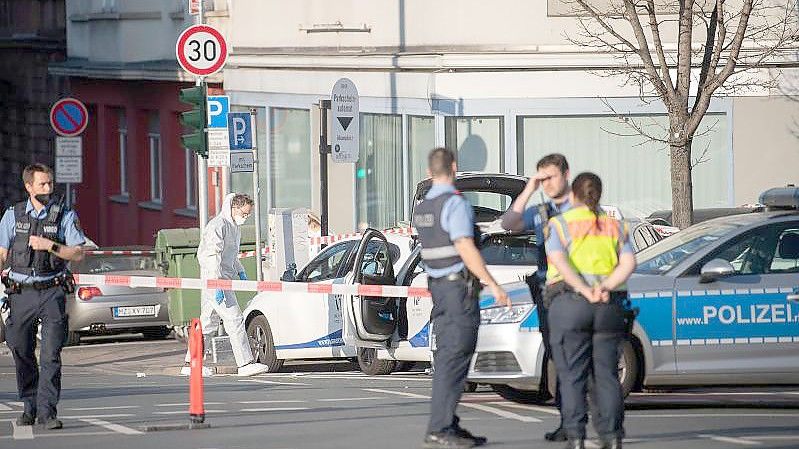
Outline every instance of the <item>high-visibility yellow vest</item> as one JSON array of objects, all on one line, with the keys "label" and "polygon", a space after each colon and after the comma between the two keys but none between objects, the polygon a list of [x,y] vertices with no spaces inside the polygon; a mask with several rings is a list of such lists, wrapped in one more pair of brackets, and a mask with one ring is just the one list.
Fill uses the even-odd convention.
[{"label": "high-visibility yellow vest", "polygon": [[[571,209],[549,220],[550,232],[556,232],[565,251],[570,264],[574,271],[582,276],[590,286],[597,283],[612,273],[618,263],[618,256],[621,249],[621,245],[626,239],[628,232],[627,225],[604,214],[597,216],[589,209],[585,206]],[[560,281],[562,277],[552,262],[548,260],[547,285]]]}]

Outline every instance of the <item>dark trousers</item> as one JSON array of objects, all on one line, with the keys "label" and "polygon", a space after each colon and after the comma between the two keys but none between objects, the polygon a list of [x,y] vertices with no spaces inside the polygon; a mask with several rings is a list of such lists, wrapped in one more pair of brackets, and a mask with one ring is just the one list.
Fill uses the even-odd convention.
[{"label": "dark trousers", "polygon": [[[65,314],[65,293],[61,287],[57,286],[42,290],[30,288],[24,288],[21,292],[10,295],[8,301],[10,309],[6,325],[6,339],[15,360],[19,399],[24,403],[24,413],[43,419],[56,416],[61,387],[61,350],[63,346],[67,324]],[[40,318],[42,326],[41,331],[40,371],[35,357],[37,325]]]},{"label": "dark trousers", "polygon": [[611,439],[622,436],[623,412],[623,396],[618,374],[619,347],[626,331],[623,309],[619,301],[615,300],[608,303],[591,304],[580,295],[571,291],[565,291],[555,297],[548,313],[552,353],[560,383],[562,424],[569,437],[575,439],[585,438],[585,429],[588,418],[588,406],[586,396],[592,373],[594,382],[593,401],[598,412],[594,414],[596,430],[602,438]]},{"label": "dark trousers", "polygon": [[457,426],[458,420],[455,412],[463,390],[472,356],[476,347],[478,328],[480,320],[477,290],[469,281],[462,279],[455,280],[431,279],[429,285],[433,300],[433,306],[431,317],[434,346],[433,350],[434,366],[430,421],[428,427],[428,433],[444,431],[453,426]]}]

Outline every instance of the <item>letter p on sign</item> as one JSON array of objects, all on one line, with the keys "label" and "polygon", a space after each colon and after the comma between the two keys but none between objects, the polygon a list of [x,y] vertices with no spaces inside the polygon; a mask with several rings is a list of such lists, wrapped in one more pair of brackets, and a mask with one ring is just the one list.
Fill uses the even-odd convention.
[{"label": "letter p on sign", "polygon": [[253,147],[253,129],[250,112],[234,112],[228,114],[228,122],[229,142],[231,151],[242,150],[251,150]]}]

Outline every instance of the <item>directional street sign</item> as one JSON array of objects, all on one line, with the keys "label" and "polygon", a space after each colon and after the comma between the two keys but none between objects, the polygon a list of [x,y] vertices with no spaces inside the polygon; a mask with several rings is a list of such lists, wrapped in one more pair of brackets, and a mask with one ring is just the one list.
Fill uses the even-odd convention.
[{"label": "directional street sign", "polygon": [[88,111],[84,104],[80,101],[74,98],[65,98],[56,102],[52,107],[50,113],[50,121],[53,128],[59,135],[67,137],[77,136],[85,130],[88,122]]},{"label": "directional street sign", "polygon": [[207,96],[208,112],[208,146],[209,152],[208,165],[212,167],[226,166],[229,165],[229,143],[227,125],[228,127],[229,100],[229,96]]},{"label": "directional street sign", "polygon": [[333,88],[331,98],[332,125],[331,154],[333,162],[346,163],[352,163],[357,162],[359,154],[359,98],[357,90],[353,82],[345,77],[336,82]]},{"label": "directional street sign", "polygon": [[231,151],[242,150],[251,150],[253,147],[252,121],[250,112],[233,112],[228,114],[228,122],[227,127],[229,135],[229,143]]},{"label": "directional street sign", "polygon": [[216,28],[206,25],[193,25],[182,32],[176,44],[176,54],[178,62],[184,70],[197,76],[206,76],[218,72],[225,64],[228,52],[225,40],[221,33]]},{"label": "directional street sign", "polygon": [[55,159],[56,183],[82,183],[82,137],[64,137],[60,136],[56,138],[56,157]]}]

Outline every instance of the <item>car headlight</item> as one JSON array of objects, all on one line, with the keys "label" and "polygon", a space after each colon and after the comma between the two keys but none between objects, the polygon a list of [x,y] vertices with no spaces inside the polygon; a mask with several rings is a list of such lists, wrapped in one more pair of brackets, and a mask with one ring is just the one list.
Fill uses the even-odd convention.
[{"label": "car headlight", "polygon": [[513,323],[522,321],[530,312],[533,309],[534,305],[530,303],[524,304],[514,305],[509,308],[503,307],[493,307],[485,309],[481,309],[480,314],[481,320],[481,324],[490,324]]}]

